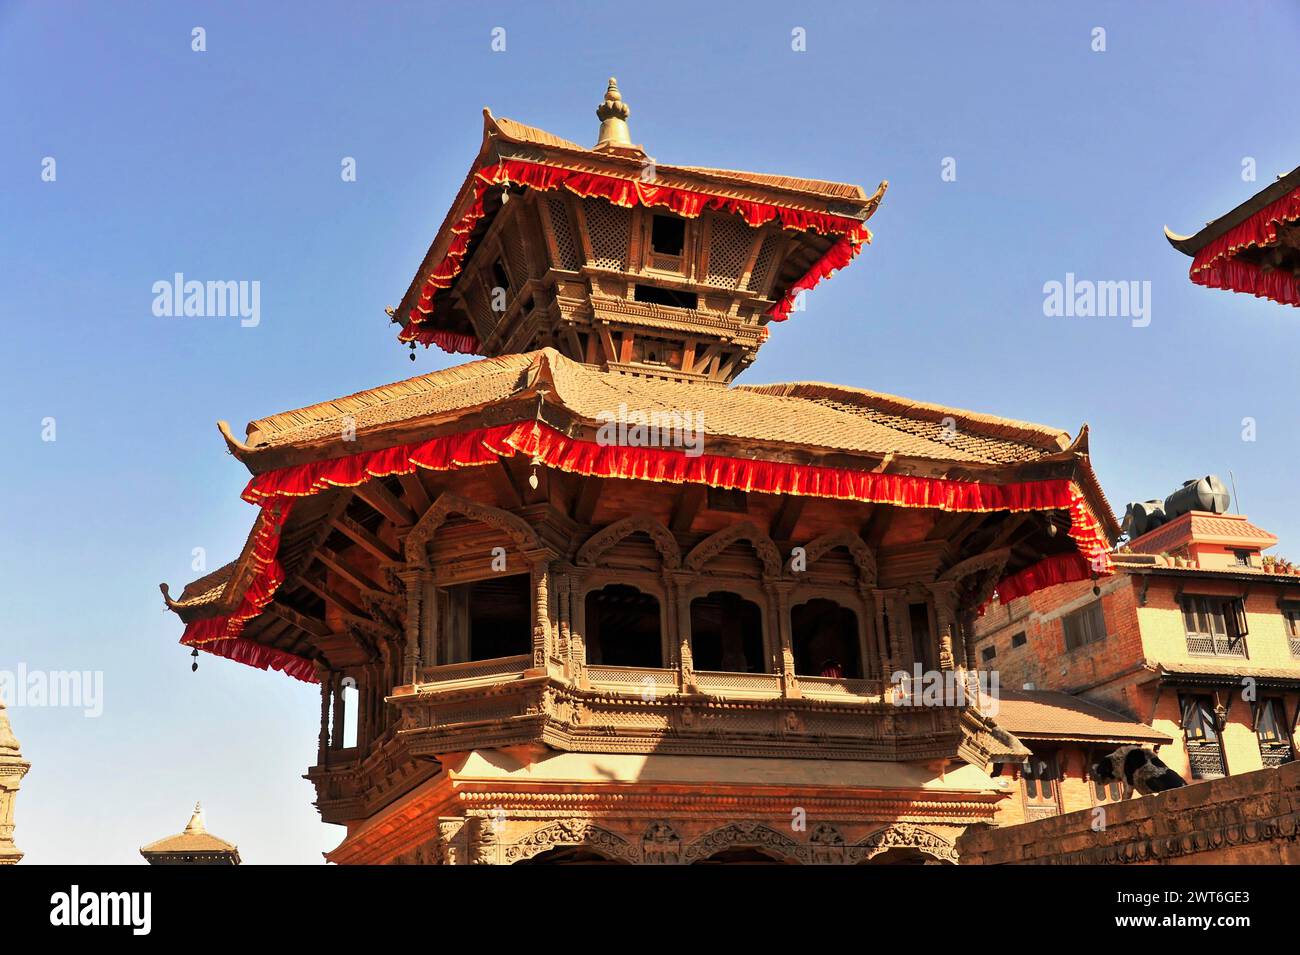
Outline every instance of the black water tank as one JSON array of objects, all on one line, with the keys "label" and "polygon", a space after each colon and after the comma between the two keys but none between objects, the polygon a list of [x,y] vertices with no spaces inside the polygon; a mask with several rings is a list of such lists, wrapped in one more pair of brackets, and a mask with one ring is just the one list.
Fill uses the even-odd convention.
[{"label": "black water tank", "polygon": [[1165,498],[1164,507],[1166,518],[1169,520],[1193,510],[1202,511],[1218,514],[1226,513],[1230,503],[1230,496],[1227,488],[1217,475],[1208,475],[1203,478],[1185,481],[1182,487]]},{"label": "black water tank", "polygon": [[1141,502],[1133,502],[1127,505],[1124,521],[1124,527],[1131,540],[1136,539],[1166,522],[1164,507],[1164,502],[1156,500]]}]

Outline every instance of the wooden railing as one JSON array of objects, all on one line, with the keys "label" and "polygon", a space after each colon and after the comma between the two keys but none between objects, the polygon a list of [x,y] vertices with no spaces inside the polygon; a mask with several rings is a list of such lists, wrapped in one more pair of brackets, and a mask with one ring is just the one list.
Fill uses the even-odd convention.
[{"label": "wooden railing", "polygon": [[703,692],[710,692],[725,696],[768,698],[779,697],[781,692],[780,678],[777,674],[712,671],[695,671],[696,686]]},{"label": "wooden railing", "polygon": [[465,662],[422,668],[418,674],[420,683],[441,683],[478,682],[483,681],[500,682],[502,678],[518,678],[522,672],[531,666],[532,659],[529,654]]},{"label": "wooden railing", "polygon": [[801,676],[797,677],[799,688],[804,696],[818,699],[867,700],[877,701],[883,699],[884,691],[883,681],[877,680]]}]

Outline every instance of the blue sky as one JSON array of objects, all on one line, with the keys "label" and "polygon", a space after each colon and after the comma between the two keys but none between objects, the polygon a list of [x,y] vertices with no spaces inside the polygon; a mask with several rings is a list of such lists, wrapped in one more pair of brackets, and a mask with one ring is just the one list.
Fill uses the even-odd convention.
[{"label": "blue sky", "polygon": [[[342,831],[319,823],[303,773],[314,759],[318,700],[314,687],[205,656],[196,675],[156,585],[189,581],[194,547],[215,567],[237,554],[254,512],[237,497],[248,475],[224,451],[214,420],[246,421],[455,363],[434,350],[409,363],[382,311],[399,300],[479,145],[482,107],[593,144],[606,77],[619,76],[634,139],[660,160],[892,185],[872,224],[876,242],[779,328],[742,381],[828,380],[1076,429],[1089,422],[1095,466],[1113,504],[1167,494],[1185,477],[1234,471],[1245,513],[1283,538],[1278,552],[1298,556],[1293,378],[1300,324],[1298,310],[1190,285],[1186,258],[1167,246],[1160,227],[1191,233],[1300,162],[1300,132],[1288,111],[1300,12],[1296,3],[876,4],[566,4],[268,4],[228,3],[0,3],[0,311],[5,330],[0,395],[4,501],[0,525],[0,668],[103,671],[104,715],[93,719],[67,708],[12,708],[11,717],[33,767],[18,800],[18,840],[31,862],[138,862],[137,846],[180,829],[201,798],[212,830],[239,843],[247,863],[317,862]],[[261,281],[261,322],[154,316],[152,284],[173,276]],[[1066,277],[1151,282],[1151,320],[1045,317],[1043,284]],[[207,52],[191,51],[193,27],[206,28]],[[342,182],[340,162],[356,158],[357,182]],[[1243,158],[1256,160],[1259,182],[1242,182]],[[506,29],[506,52],[491,51],[492,28]],[[56,159],[56,181],[41,181],[43,158]],[[1092,51],[1093,28],[1106,29],[1106,52]],[[940,178],[944,157],[956,159],[956,181]],[[1257,441],[1241,440],[1245,417],[1256,419]],[[790,49],[795,27],[806,30],[806,52]]]}]

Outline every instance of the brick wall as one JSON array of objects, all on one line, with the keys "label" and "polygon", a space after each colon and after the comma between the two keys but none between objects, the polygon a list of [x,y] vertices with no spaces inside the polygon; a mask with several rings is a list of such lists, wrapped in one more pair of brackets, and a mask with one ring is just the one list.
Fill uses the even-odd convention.
[{"label": "brick wall", "polygon": [[1173,791],[1134,798],[1105,807],[1103,815],[1086,810],[1006,828],[971,828],[957,842],[961,864],[1300,864],[1300,762],[1285,766],[1196,784]]}]

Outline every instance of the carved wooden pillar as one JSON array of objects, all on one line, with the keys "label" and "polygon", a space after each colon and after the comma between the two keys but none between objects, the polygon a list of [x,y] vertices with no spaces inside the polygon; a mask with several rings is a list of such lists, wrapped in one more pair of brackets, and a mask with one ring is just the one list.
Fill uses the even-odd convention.
[{"label": "carved wooden pillar", "polygon": [[394,670],[397,665],[394,660],[396,655],[394,643],[386,639],[378,642],[380,661],[375,665],[380,675],[376,684],[376,700],[377,710],[375,728],[375,736],[381,735],[387,730],[389,716],[384,700],[395,684],[394,677]]},{"label": "carved wooden pillar", "polygon": [[884,601],[888,635],[888,643],[891,662],[894,669],[910,671],[913,662],[913,654],[907,636],[910,632],[907,619],[907,604],[904,591],[897,589],[882,591]]},{"label": "carved wooden pillar", "polygon": [[866,636],[861,645],[863,676],[869,679],[879,679],[886,676],[884,663],[881,658],[880,623],[880,616],[872,588],[864,583],[860,583],[858,588],[860,597],[866,610],[866,618],[862,623]]},{"label": "carved wooden pillar", "polygon": [[433,584],[433,574],[427,570],[421,570],[419,576],[418,585],[421,597],[420,639],[420,656],[424,667],[435,667],[444,661],[445,651],[441,646],[440,622],[441,616],[441,607],[440,592]]},{"label": "carved wooden pillar", "polygon": [[425,575],[424,569],[408,567],[398,572],[397,576],[403,581],[406,590],[407,606],[404,631],[405,641],[405,652],[401,680],[411,684],[418,682],[418,672],[421,665],[421,638],[420,634],[422,593],[421,584]]},{"label": "carved wooden pillar", "polygon": [[572,590],[572,580],[564,565],[557,564],[552,567],[552,591],[551,609],[555,625],[556,653],[562,665],[563,674],[566,680],[573,680],[575,667],[571,646]]},{"label": "carved wooden pillar", "polygon": [[344,748],[345,724],[345,706],[343,693],[344,687],[344,677],[343,673],[336,673],[333,680],[333,706],[331,740],[332,748],[337,750]]},{"label": "carved wooden pillar", "polygon": [[550,651],[549,602],[549,568],[547,560],[534,558],[531,573],[534,598],[532,656],[532,668],[537,671],[546,670],[549,659],[552,655]]},{"label": "carved wooden pillar", "polygon": [[973,609],[959,610],[959,627],[964,657],[967,669],[972,670],[977,669],[974,635],[974,623],[977,615]]},{"label": "carved wooden pillar", "polygon": [[965,657],[964,649],[960,647],[957,637],[957,594],[955,581],[939,581],[929,586],[934,599],[935,615],[937,626],[937,650],[935,658],[940,670],[950,670],[955,668],[959,651],[962,661]]},{"label": "carved wooden pillar", "polygon": [[679,571],[669,572],[664,574],[666,592],[668,596],[667,619],[670,641],[676,658],[669,664],[678,670],[679,689],[683,692],[694,692],[696,688],[691,640],[691,627],[689,585],[695,579],[692,573]]},{"label": "carved wooden pillar", "polygon": [[765,577],[764,582],[765,590],[771,595],[769,599],[769,620],[775,639],[776,660],[783,698],[802,698],[796,674],[792,642],[791,617],[791,607],[794,582]]},{"label": "carved wooden pillar", "polygon": [[324,766],[328,765],[328,753],[330,737],[330,711],[332,674],[323,667],[317,666],[317,675],[321,691],[320,727],[318,743],[318,765]]},{"label": "carved wooden pillar", "polygon": [[876,639],[876,651],[879,658],[881,678],[887,682],[897,667],[891,651],[887,617],[888,604],[885,591],[874,588],[867,590],[870,598],[869,603],[873,616]]}]

